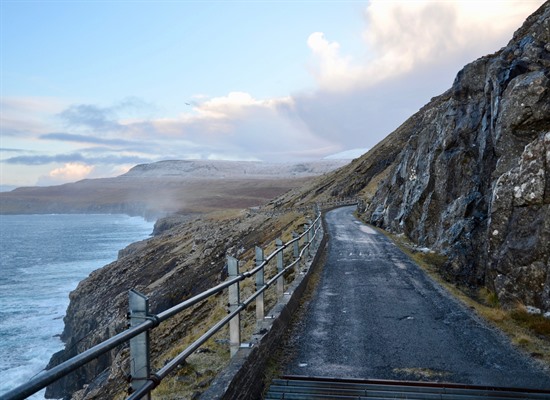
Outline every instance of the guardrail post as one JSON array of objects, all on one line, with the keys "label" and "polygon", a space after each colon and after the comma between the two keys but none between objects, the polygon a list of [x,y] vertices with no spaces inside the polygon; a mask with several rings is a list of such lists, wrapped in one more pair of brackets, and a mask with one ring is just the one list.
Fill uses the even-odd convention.
[{"label": "guardrail post", "polygon": [[[299,258],[299,254],[300,250],[299,249],[299,240],[295,240],[297,241],[293,242],[293,254],[294,260],[297,260]],[[292,234],[292,238],[295,239],[299,237],[299,235],[297,232],[293,231]]]},{"label": "guardrail post", "polygon": [[[265,315],[264,312],[264,293],[262,292],[256,298],[256,317],[257,321],[263,321]],[[263,263],[264,259],[264,250],[256,245],[255,250],[255,255],[256,255],[255,259],[257,267]],[[263,268],[256,273],[256,290],[260,290],[264,285],[264,270]]]},{"label": "guardrail post", "polygon": [[319,210],[319,219],[317,222],[317,228],[321,234],[320,234],[318,239],[316,243],[321,244],[321,240],[323,239],[323,232],[324,234],[323,227],[323,218],[321,217],[321,213]]},{"label": "guardrail post", "polygon": [[[308,246],[308,244],[310,240],[309,238],[310,238],[309,224],[305,223],[307,224],[304,224],[304,233],[305,231],[304,240],[304,246]],[[309,255],[309,247],[307,247],[305,254],[306,257],[305,257],[304,261],[307,260],[307,259]]]},{"label": "guardrail post", "polygon": [[318,222],[317,220],[313,222],[313,242],[315,243],[315,247],[316,249],[319,244],[319,237],[317,230],[319,227],[319,220]]},{"label": "guardrail post", "polygon": [[[284,247],[283,242],[280,238],[276,239],[275,243],[279,251],[276,258],[277,260],[277,273],[283,272],[284,265],[283,267],[284,259],[283,261],[284,253]],[[282,274],[277,281],[277,297],[280,298],[284,295],[284,277]]]},{"label": "guardrail post", "polygon": [[[133,392],[141,388],[146,382],[149,377],[150,372],[149,345],[149,331],[146,331],[130,339],[130,357],[131,391]],[[129,315],[131,327],[141,324],[146,320],[149,310],[148,298],[142,294],[132,289],[129,292]],[[150,393],[149,393],[140,398],[142,399],[151,400]]]},{"label": "guardrail post", "polygon": [[[241,340],[240,335],[240,314],[236,314],[229,322],[230,340],[230,354],[232,358],[235,355],[239,349]],[[229,307],[229,313],[233,312],[240,306],[240,288],[239,281],[228,287]],[[235,257],[227,256],[228,275],[229,279],[236,278],[239,274],[239,261]]]},{"label": "guardrail post", "polygon": [[308,251],[309,256],[312,256],[313,254],[313,239],[314,229],[313,224],[311,220],[308,220],[307,223],[307,227],[310,229],[308,235],[307,234],[309,244]]}]

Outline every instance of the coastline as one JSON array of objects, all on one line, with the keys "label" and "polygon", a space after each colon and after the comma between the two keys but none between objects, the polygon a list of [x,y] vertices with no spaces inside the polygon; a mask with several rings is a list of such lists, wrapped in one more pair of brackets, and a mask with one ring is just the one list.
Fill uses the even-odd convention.
[{"label": "coastline", "polygon": [[[151,237],[154,225],[140,216],[130,216],[123,214],[66,214],[28,214],[0,215],[1,222],[0,231],[2,238],[2,280],[0,280],[3,326],[0,331],[2,339],[2,356],[0,364],[4,382],[0,384],[0,393],[14,388],[45,368],[52,355],[65,347],[61,338],[71,293],[91,274],[118,259],[120,250]],[[62,229],[70,241],[65,244],[58,234]],[[79,235],[85,240],[78,249],[74,247]],[[44,399],[43,395],[34,395],[32,399]],[[58,254],[48,254],[46,250],[52,250]],[[85,226],[78,228],[78,222],[83,222]]]}]

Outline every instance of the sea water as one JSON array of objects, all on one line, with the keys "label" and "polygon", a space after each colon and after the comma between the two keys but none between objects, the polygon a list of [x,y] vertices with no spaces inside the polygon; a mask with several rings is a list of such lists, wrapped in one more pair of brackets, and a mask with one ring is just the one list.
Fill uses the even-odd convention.
[{"label": "sea water", "polygon": [[[131,217],[124,215],[0,215],[0,395],[27,381],[45,368],[52,354],[62,349],[63,345],[59,337],[63,329],[63,320],[69,301],[69,293],[94,270],[116,260],[118,251],[133,242],[147,238],[152,233],[153,223],[138,217]],[[35,399],[44,399],[44,390],[30,398]]]}]

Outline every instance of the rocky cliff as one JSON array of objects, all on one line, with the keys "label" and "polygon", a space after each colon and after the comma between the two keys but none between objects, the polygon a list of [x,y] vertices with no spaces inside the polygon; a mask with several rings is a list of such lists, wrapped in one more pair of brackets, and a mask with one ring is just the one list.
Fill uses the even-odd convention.
[{"label": "rocky cliff", "polygon": [[446,272],[452,278],[475,285],[485,285],[496,291],[501,302],[508,304],[518,301],[547,310],[550,306],[550,5],[548,2],[524,23],[507,46],[495,54],[475,61],[458,73],[451,89],[427,105],[414,118],[415,124],[406,131],[407,140],[386,179],[378,188],[365,215],[371,222],[396,232],[402,232],[420,245],[430,247],[449,256]]},{"label": "rocky cliff", "polygon": [[[156,236],[147,240],[135,243],[120,252],[118,260],[94,272],[71,293],[62,338],[66,345],[65,349],[54,355],[50,362],[50,367],[70,358],[125,329],[128,322],[126,316],[128,309],[128,290],[135,289],[150,298],[150,312],[154,314],[167,309],[192,296],[212,287],[226,278],[226,255],[231,255],[252,263],[254,259],[254,246],[272,242],[284,232],[296,229],[306,221],[300,216],[292,213],[274,218],[262,213],[252,213],[245,211],[237,213],[224,211],[189,220],[171,217],[156,223]],[[115,398],[126,392],[125,384],[129,371],[127,346],[121,346],[53,384],[47,388],[46,398],[97,399]],[[217,313],[217,320],[226,310],[226,296],[217,296],[174,317],[154,330],[151,336],[151,359],[156,361],[155,370],[161,368],[163,360],[174,356],[173,351],[181,350],[187,338],[202,334],[203,325],[210,315]],[[206,351],[210,357],[222,357],[195,371],[191,379],[192,387],[205,386],[223,365],[223,359],[228,357],[228,348],[221,337],[221,345],[211,344]],[[178,387],[176,393],[183,394],[187,389]]]},{"label": "rocky cliff", "polygon": [[457,75],[452,88],[432,100],[371,151],[328,179],[321,178],[310,194],[294,194],[288,201],[306,201],[320,191],[337,195],[357,195],[365,199],[368,205],[363,216],[365,220],[395,233],[403,233],[418,245],[428,247],[447,256],[448,261],[443,271],[449,279],[477,287],[484,285],[495,291],[504,306],[519,302],[550,311],[550,2],[546,2],[539,10],[529,17],[505,47],[496,53],[479,59],[464,67]]}]

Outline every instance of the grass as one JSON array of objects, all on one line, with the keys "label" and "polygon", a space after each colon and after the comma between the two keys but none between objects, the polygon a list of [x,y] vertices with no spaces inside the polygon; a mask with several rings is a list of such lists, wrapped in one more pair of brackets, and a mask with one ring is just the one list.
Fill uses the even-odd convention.
[{"label": "grass", "polygon": [[386,236],[393,240],[395,244],[418,264],[430,276],[450,293],[491,325],[497,328],[505,334],[514,345],[526,353],[542,362],[546,367],[550,368],[550,320],[538,315],[529,314],[524,305],[519,303],[511,309],[503,308],[500,304],[496,293],[485,287],[479,289],[477,293],[473,292],[468,288],[461,287],[446,280],[442,272],[442,267],[446,261],[446,257],[438,253],[426,252],[421,252],[414,250],[414,246],[402,236],[393,235],[383,231]]},{"label": "grass", "polygon": [[541,315],[532,314],[528,313],[526,309],[523,305],[519,304],[515,309],[511,310],[510,317],[517,323],[521,326],[536,334],[546,338],[548,340],[550,340],[550,319],[545,318]]},{"label": "grass", "polygon": [[[152,398],[163,400],[185,398],[194,398],[204,390],[216,375],[229,361],[229,354],[227,346],[223,344],[228,332],[222,329],[204,344],[181,365],[152,392]],[[213,324],[225,316],[225,304],[220,295],[210,298],[194,309],[203,308],[207,316],[194,325],[189,333],[173,346],[154,363],[153,370],[158,370],[167,362],[173,359],[198,338]],[[164,329],[171,330],[171,326],[167,323]]]},{"label": "grass", "polygon": [[[188,357],[186,361],[165,379],[152,393],[152,398],[164,400],[185,398],[189,399],[196,398],[207,389],[213,379],[230,361],[228,341],[229,333],[227,327],[222,329],[198,350]],[[190,327],[185,334],[164,353],[157,357],[152,369],[157,370],[174,358],[213,325],[227,315],[227,295],[224,291],[221,295],[212,297],[195,306],[187,312],[188,323],[191,322]],[[292,231],[301,232],[306,218],[293,212],[271,219],[264,229],[254,232],[253,242],[262,247],[266,258],[275,248],[274,238],[280,237],[287,243],[292,237]],[[241,313],[241,342],[248,342],[257,329],[254,301],[248,308]],[[240,271],[244,272],[255,267],[253,246],[249,246],[241,257]],[[241,301],[245,300],[256,290],[254,278],[240,282]],[[153,333],[157,335],[169,337],[177,324],[184,320],[166,321]],[[277,303],[275,284],[265,292],[265,313]],[[236,213],[230,209],[208,215],[212,220],[223,223],[224,221],[235,217]],[[265,268],[265,281],[276,274],[276,263],[274,258]],[[287,266],[292,259],[292,248],[288,247],[284,253],[284,265]],[[287,283],[294,275],[291,271],[286,277]],[[201,317],[191,321],[197,314]]]}]

